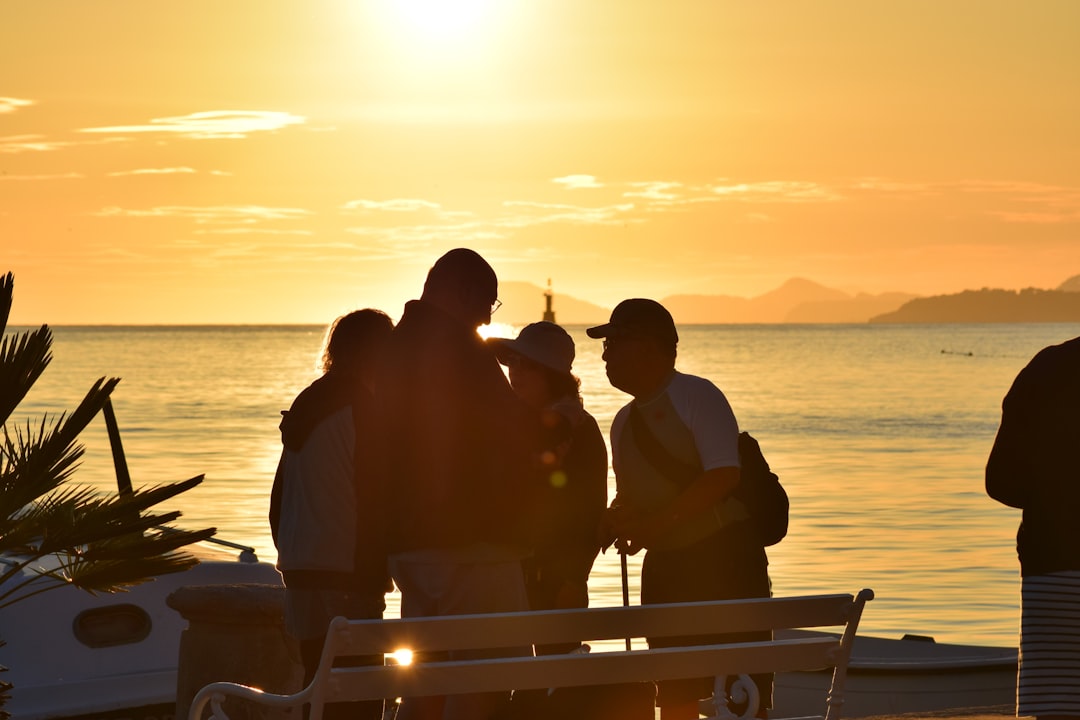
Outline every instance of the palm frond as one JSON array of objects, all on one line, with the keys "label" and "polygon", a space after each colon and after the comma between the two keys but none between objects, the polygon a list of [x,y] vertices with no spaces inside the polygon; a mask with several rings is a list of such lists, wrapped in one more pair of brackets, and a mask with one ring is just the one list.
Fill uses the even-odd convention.
[{"label": "palm frond", "polygon": [[98,379],[76,409],[69,414],[62,414],[50,428],[44,418],[38,433],[33,432],[28,421],[25,435],[16,427],[14,439],[6,429],[2,448],[3,457],[0,466],[0,514],[10,514],[59,486],[70,476],[83,452],[82,446],[77,443],[78,436],[101,409],[118,382],[118,378],[103,378]]},{"label": "palm frond", "polygon": [[197,564],[199,559],[189,553],[177,551],[182,547],[208,539],[217,531],[213,528],[196,531],[185,531],[163,526],[154,533],[145,535],[136,533],[105,540],[73,553],[59,553],[52,556],[57,563],[55,567],[44,568],[23,564],[32,573],[19,583],[9,583],[0,597],[0,608],[61,586],[72,586],[92,594],[124,592],[131,587],[152,580],[158,576],[185,571]]},{"label": "palm frond", "polygon": [[[0,280],[0,335],[6,332],[7,324],[12,304],[14,283],[12,272],[8,271]],[[3,642],[0,642],[1,647]]]},{"label": "palm frond", "polygon": [[142,533],[173,522],[181,515],[178,511],[148,513],[149,509],[202,483],[204,476],[200,475],[184,481],[138,490],[126,495],[102,494],[87,486],[64,487],[26,507],[12,523],[8,535],[3,534],[4,522],[0,517],[0,550],[28,547],[41,554],[57,553],[66,548],[82,547],[137,533]]},{"label": "palm frond", "polygon": [[42,325],[39,329],[18,334],[10,337],[5,335],[0,343],[0,424],[5,423],[44,371],[51,361],[52,332],[47,325]]}]

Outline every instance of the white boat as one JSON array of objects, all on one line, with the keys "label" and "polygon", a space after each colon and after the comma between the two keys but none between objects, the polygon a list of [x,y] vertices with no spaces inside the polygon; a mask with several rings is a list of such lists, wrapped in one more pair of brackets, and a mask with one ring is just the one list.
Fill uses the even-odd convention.
[{"label": "white boat", "polygon": [[[899,639],[857,635],[848,668],[842,714],[845,718],[960,710],[1012,714],[1015,703],[1018,652],[1016,648],[937,643],[931,637],[909,636]],[[825,708],[819,707],[823,689],[828,686],[829,672],[781,672],[775,679],[773,717],[792,717],[823,713]],[[794,634],[810,634],[806,631],[788,631]]]},{"label": "white boat", "polygon": [[[0,609],[0,664],[9,668],[0,678],[14,686],[7,701],[1,708],[17,720],[75,719],[162,720],[175,716],[181,636],[189,622],[166,603],[169,596],[179,588],[189,586],[253,584],[283,586],[282,578],[272,563],[259,561],[253,548],[212,537],[207,541],[184,547],[182,551],[196,556],[200,562],[184,572],[162,575],[119,593],[93,594],[73,586],[54,588]],[[120,494],[131,491],[131,483],[111,404],[107,401],[103,410],[110,438]],[[0,598],[5,587],[18,587],[38,574],[26,566],[0,586]],[[18,557],[0,555],[0,565],[19,567]],[[56,569],[43,566],[50,560],[43,559],[34,564],[40,569]]]},{"label": "white boat", "polygon": [[281,585],[280,575],[271,563],[256,561],[254,554],[245,549],[240,558],[208,547],[187,548],[201,558],[199,564],[183,572],[161,576],[122,593],[93,595],[73,587],[58,588],[0,610],[0,637],[7,643],[0,651],[0,661],[10,669],[2,677],[14,686],[4,710],[18,720],[44,720],[48,718],[126,718],[133,720],[172,718],[175,711],[180,637],[188,622],[165,602],[167,597],[180,586],[255,583]]}]

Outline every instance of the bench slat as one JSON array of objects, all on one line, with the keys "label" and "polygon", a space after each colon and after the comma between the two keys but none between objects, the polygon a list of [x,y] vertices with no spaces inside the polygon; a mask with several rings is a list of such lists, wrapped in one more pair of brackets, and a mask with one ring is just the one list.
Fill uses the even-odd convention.
[{"label": "bench slat", "polygon": [[620,639],[628,637],[662,637],[834,626],[846,624],[853,601],[851,594],[829,595],[635,606],[454,616],[448,617],[353,621],[337,634],[335,651],[339,654],[362,655],[408,648],[414,651],[518,647],[531,645],[539,637],[550,643]]},{"label": "bench slat", "polygon": [[424,663],[411,665],[339,669],[327,679],[325,700],[329,702],[391,697],[487,692],[512,688],[523,689],[574,686],[776,671],[823,669],[832,666],[839,647],[839,638],[825,637],[754,643],[737,643],[720,645],[595,653],[588,655],[570,655]]}]

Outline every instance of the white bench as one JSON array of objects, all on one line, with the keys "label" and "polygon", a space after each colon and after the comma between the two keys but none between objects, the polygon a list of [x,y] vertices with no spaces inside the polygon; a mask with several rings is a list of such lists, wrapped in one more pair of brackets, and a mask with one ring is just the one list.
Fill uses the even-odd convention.
[{"label": "white bench", "polygon": [[[863,607],[874,595],[869,589],[857,593],[620,607],[379,620],[348,620],[339,616],[332,621],[317,673],[309,686],[291,695],[277,695],[232,682],[214,682],[202,688],[192,701],[188,720],[202,720],[208,704],[215,719],[228,720],[221,706],[230,695],[280,710],[310,703],[310,720],[321,720],[324,703],[404,697],[605,684],[655,680],[834,668],[831,686],[821,703],[825,720],[840,720],[848,661]],[[333,667],[336,657],[389,653],[405,647],[415,652],[527,646],[532,644],[776,630],[797,628],[836,628],[840,631],[790,639],[667,648],[600,651],[582,654],[394,664],[370,667]]]}]

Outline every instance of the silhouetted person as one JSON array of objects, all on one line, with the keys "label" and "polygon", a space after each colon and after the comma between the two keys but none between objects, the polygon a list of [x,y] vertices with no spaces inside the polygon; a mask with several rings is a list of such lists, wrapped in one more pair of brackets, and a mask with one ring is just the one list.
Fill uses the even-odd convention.
[{"label": "silhouetted person", "polygon": [[[500,361],[507,366],[512,387],[527,403],[541,412],[545,446],[548,450],[539,469],[541,474],[539,494],[532,510],[533,554],[525,560],[526,582],[531,608],[537,610],[588,607],[588,578],[599,549],[596,530],[607,503],[607,451],[603,436],[594,418],[585,409],[579,392],[580,380],[571,373],[575,350],[573,339],[562,327],[549,322],[537,322],[524,327],[515,339],[490,339]],[[536,647],[538,654],[570,651],[580,644],[544,645]]]},{"label": "silhouetted person", "polygon": [[[632,555],[647,549],[642,565],[641,602],[647,604],[770,596],[766,551],[742,504],[730,495],[740,480],[737,421],[724,394],[708,380],[675,370],[678,336],[672,317],[663,306],[652,300],[636,298],[618,303],[607,324],[587,329],[589,337],[605,339],[603,356],[610,384],[635,398],[618,412],[611,427],[612,458],[618,494],[605,514],[601,530],[602,541]],[[712,694],[713,677],[659,682],[657,700],[663,720],[698,718],[698,700]],[[714,637],[650,639],[650,646],[698,644],[722,641]],[[771,707],[771,675],[755,676],[763,708]],[[768,632],[722,636],[728,642],[770,638]]]},{"label": "silhouetted person", "polygon": [[[392,334],[392,320],[383,312],[366,308],[340,317],[331,325],[323,357],[323,375],[298,395],[280,422],[283,448],[271,496],[270,524],[285,585],[285,621],[287,631],[299,641],[306,687],[317,669],[330,620],[337,615],[360,619],[381,618],[385,607],[385,593],[393,590],[375,521],[377,511],[370,455],[374,413],[373,385],[378,356]],[[324,717],[380,720],[382,713],[382,701],[328,705]],[[358,658],[355,664],[382,664],[382,657]]]},{"label": "silhouetted person", "polygon": [[1001,423],[986,467],[986,491],[995,500],[1024,511],[1016,540],[1022,579],[1020,660],[1018,677],[1017,714],[1047,720],[1051,718],[1080,717],[1080,337],[1041,350],[1015,379],[1003,402]]},{"label": "silhouetted person", "polygon": [[[527,552],[524,523],[528,485],[534,474],[539,418],[512,390],[493,352],[476,332],[498,305],[496,275],[488,263],[471,249],[448,251],[430,268],[420,300],[409,301],[392,335],[379,387],[384,424],[384,469],[391,573],[402,594],[402,617],[434,616],[524,610],[529,609],[520,562]],[[505,702],[510,693],[493,693],[477,696],[454,695],[444,698],[411,698],[404,701],[399,712],[403,720],[444,717],[465,720],[483,720]],[[492,650],[490,656],[532,654],[527,648]]]}]

